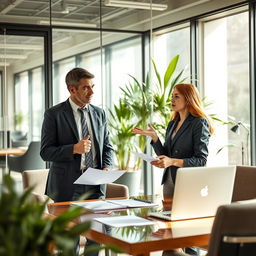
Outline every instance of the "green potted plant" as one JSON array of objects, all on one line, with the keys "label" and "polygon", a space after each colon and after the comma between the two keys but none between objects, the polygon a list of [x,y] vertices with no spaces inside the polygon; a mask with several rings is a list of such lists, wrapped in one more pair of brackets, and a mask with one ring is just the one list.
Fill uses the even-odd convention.
[{"label": "green potted plant", "polygon": [[22,126],[24,121],[24,117],[25,118],[23,113],[21,112],[23,111],[20,111],[16,113],[14,117],[15,121],[16,130],[22,130]]},{"label": "green potted plant", "polygon": [[[75,239],[82,233],[86,232],[90,227],[90,222],[77,223],[70,227],[70,222],[72,222],[83,214],[83,209],[79,207],[73,207],[54,218],[46,217],[44,212],[47,201],[44,203],[33,202],[29,200],[32,188],[27,190],[22,193],[17,192],[15,188],[15,183],[9,175],[4,175],[0,195],[0,255],[9,256],[39,256],[62,255],[68,256],[75,255],[74,253]],[[88,251],[97,250],[110,247],[102,247],[86,248]]]},{"label": "green potted plant", "polygon": [[[176,67],[179,59],[179,54],[172,59],[164,73],[164,77],[162,79],[153,60],[154,72],[156,78],[156,82],[152,83],[148,73],[145,82],[140,83],[135,77],[131,76],[131,80],[125,87],[121,87],[122,96],[112,110],[109,110],[110,116],[109,126],[110,124],[111,141],[115,148],[115,156],[118,164],[117,168],[121,170],[126,170],[128,174],[123,176],[115,182],[128,185],[130,191],[130,195],[137,195],[140,182],[140,173],[136,171],[141,170],[141,159],[139,158],[135,159],[132,152],[145,152],[147,142],[147,138],[143,136],[135,136],[131,131],[134,126],[146,128],[151,119],[155,119],[160,120],[159,125],[155,124],[156,129],[163,133],[162,130],[165,129],[170,118],[170,102],[171,92],[174,85],[183,81],[182,75],[184,70],[182,70],[175,76]],[[128,175],[130,176],[137,176],[131,181],[124,181]]]}]

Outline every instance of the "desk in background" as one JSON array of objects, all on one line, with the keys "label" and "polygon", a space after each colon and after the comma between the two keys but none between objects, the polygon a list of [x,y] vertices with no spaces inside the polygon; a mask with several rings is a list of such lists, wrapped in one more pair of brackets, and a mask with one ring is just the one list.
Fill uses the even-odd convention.
[{"label": "desk in background", "polygon": [[[203,246],[208,244],[209,236],[214,218],[205,218],[172,222],[159,220],[155,218],[147,217],[157,222],[155,225],[118,228],[113,228],[92,220],[95,217],[104,216],[105,214],[88,213],[81,217],[82,221],[92,221],[92,228],[84,235],[90,239],[103,244],[109,245],[113,244],[119,247],[127,254],[135,255],[148,256],[150,252],[162,250],[167,250],[195,246]],[[48,204],[48,209],[49,213],[56,216],[70,207],[70,202],[64,202],[60,203],[54,203]],[[150,209],[144,208],[139,209],[132,209],[121,211],[116,211],[112,213],[116,215],[125,214],[134,214],[142,217],[146,217]]]},{"label": "desk in background", "polygon": [[3,170],[2,176],[5,173],[7,173],[6,162],[7,161],[6,156],[9,155],[22,155],[28,150],[24,148],[8,148],[6,149],[0,149],[0,168],[4,169]]},{"label": "desk in background", "polygon": [[23,155],[25,153],[27,149],[23,148],[9,148],[5,149],[0,149],[0,156],[13,155]]}]

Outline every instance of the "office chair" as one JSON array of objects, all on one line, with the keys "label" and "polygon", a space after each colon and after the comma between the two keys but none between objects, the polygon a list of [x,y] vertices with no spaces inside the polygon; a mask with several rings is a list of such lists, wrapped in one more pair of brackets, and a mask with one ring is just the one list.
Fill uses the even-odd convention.
[{"label": "office chair", "polygon": [[249,256],[256,255],[256,220],[255,222],[256,214],[256,200],[249,200],[247,201],[239,202],[221,206],[218,209],[212,229],[207,256],[232,256]]},{"label": "office chair", "polygon": [[[249,200],[247,201],[239,202],[228,205],[223,205],[218,208],[214,222],[212,228],[209,244],[208,251],[206,256],[255,256],[256,254],[256,200]],[[166,256],[189,256],[188,254],[176,252],[177,251],[165,251],[164,254]]]},{"label": "office chair", "polygon": [[8,163],[9,173],[10,175],[10,171],[23,172],[24,170],[28,170],[41,169],[45,168],[45,163],[40,156],[40,142],[38,141],[31,141],[29,145],[27,151],[22,155],[21,156],[11,155],[8,156]]},{"label": "office chair", "polygon": [[[40,169],[36,170],[26,170],[22,172],[22,178],[23,188],[24,190],[30,187],[33,187],[32,196],[31,194],[31,199],[37,202],[43,202],[48,199],[48,196],[45,195],[45,191],[48,174],[49,170],[47,169]],[[53,202],[52,200],[49,202]]]},{"label": "office chair", "polygon": [[12,131],[11,134],[11,143],[12,147],[23,147],[27,146],[27,133],[25,133],[21,131]]},{"label": "office chair", "polygon": [[108,185],[107,183],[106,194],[106,198],[113,198],[122,197],[129,198],[129,190],[128,186],[120,184],[109,183]]},{"label": "office chair", "polygon": [[233,192],[232,198],[232,202],[256,198],[256,166],[237,166]]}]

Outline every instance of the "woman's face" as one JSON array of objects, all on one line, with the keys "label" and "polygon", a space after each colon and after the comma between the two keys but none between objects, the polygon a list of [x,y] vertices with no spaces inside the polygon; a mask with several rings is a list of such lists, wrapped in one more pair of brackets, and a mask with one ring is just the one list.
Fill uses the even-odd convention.
[{"label": "woman's face", "polygon": [[172,110],[178,112],[182,112],[187,110],[185,98],[182,94],[180,94],[176,88],[174,88],[171,101],[172,103]]}]

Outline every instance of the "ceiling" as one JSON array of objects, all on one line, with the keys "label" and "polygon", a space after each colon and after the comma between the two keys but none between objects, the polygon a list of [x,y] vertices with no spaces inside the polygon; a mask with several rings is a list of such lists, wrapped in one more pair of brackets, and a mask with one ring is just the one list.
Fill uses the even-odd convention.
[{"label": "ceiling", "polygon": [[[6,20],[12,20],[16,22],[23,22],[26,20],[37,24],[41,24],[49,20],[49,16],[50,11],[51,11],[52,15],[53,22],[63,22],[67,25],[69,23],[77,23],[81,24],[86,23],[88,28],[91,24],[92,27],[99,26],[101,21],[103,23],[111,21],[121,16],[126,15],[132,12],[140,13],[144,11],[143,10],[114,7],[105,6],[104,1],[102,0],[51,0],[51,10],[50,8],[49,0],[0,0],[0,17],[4,15]],[[153,0],[152,3],[167,3],[167,0]],[[135,2],[141,2],[150,3],[150,0],[132,0]],[[100,22],[100,11],[102,15],[102,19]]]},{"label": "ceiling", "polygon": [[[118,20],[131,15],[144,18],[143,13],[147,12],[147,16],[149,16],[149,11],[116,7],[109,7],[104,5],[104,1],[98,0],[51,0],[51,9],[50,7],[49,0],[0,0],[0,22],[44,25],[49,25],[50,11],[52,15],[52,24],[58,26],[66,26],[92,28],[97,28],[101,27],[106,28],[122,29]],[[0,66],[6,65],[11,66],[12,64],[19,63],[26,59],[37,52],[43,54],[43,42],[41,38],[24,36],[4,36],[0,34]],[[61,30],[56,30],[53,34],[53,47],[58,48],[58,44],[63,45],[63,42],[73,41],[76,36],[75,31]],[[153,0],[152,3],[166,3],[168,0]],[[91,30],[87,37],[94,38],[95,36]],[[141,2],[150,2],[150,0],[138,0]],[[127,20],[124,24],[128,25]],[[123,29],[127,29],[127,27],[123,27]]]},{"label": "ceiling", "polygon": [[[152,3],[163,3],[169,5],[166,11],[153,11],[137,9],[114,7],[104,6],[104,0],[4,0],[0,0],[0,30],[1,32],[1,23],[12,23],[40,25],[49,25],[50,11],[52,15],[52,26],[59,26],[53,30],[53,45],[54,59],[62,58],[64,52],[66,57],[67,56],[76,54],[76,49],[81,48],[87,50],[85,42],[93,48],[98,47],[100,42],[100,34],[98,28],[132,31],[146,31],[150,29],[150,26],[157,27],[188,17],[197,13],[209,11],[215,6],[227,5],[240,0],[152,0]],[[29,36],[2,36],[0,31],[0,68],[4,65],[11,66],[15,65],[19,66],[27,60],[36,59],[43,56],[43,43],[42,38]],[[115,34],[108,32],[108,36],[104,35],[103,43],[111,43],[110,36],[114,43]],[[151,3],[151,0],[125,0],[127,1]],[[80,27],[91,28],[91,30],[75,30],[75,27]],[[121,35],[119,39],[124,39],[126,35]],[[68,26],[72,26],[72,29],[67,29]],[[65,29],[59,28],[64,25]],[[49,3],[51,1],[51,9]]]}]

